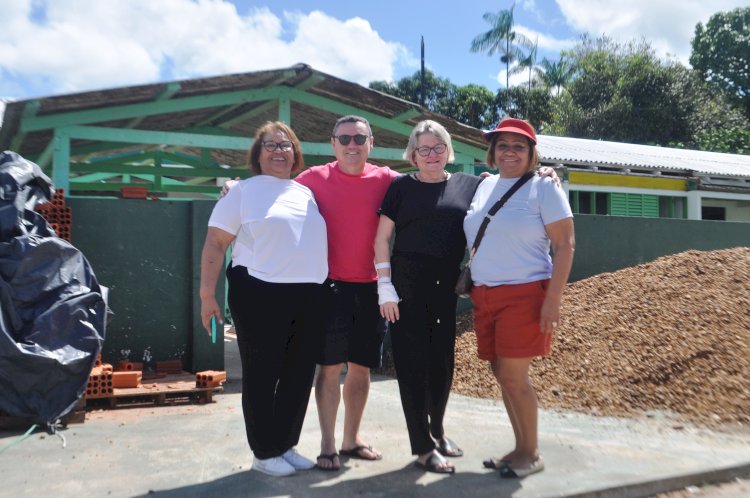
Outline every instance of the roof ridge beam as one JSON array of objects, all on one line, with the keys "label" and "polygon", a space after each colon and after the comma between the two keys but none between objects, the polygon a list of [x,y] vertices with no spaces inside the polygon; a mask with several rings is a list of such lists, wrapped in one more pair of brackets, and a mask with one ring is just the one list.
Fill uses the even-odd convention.
[{"label": "roof ridge beam", "polygon": [[253,102],[278,99],[284,87],[274,87],[194,96],[162,101],[151,101],[142,103],[108,107],[78,111],[23,118],[19,130],[24,133],[55,128],[62,126],[80,125],[168,113],[234,104],[244,102]]},{"label": "roof ridge beam", "polygon": [[169,132],[88,126],[68,126],[56,128],[67,136],[71,138],[113,142],[162,145],[170,145],[240,150],[247,150],[253,141],[247,137],[209,135],[175,132]]}]

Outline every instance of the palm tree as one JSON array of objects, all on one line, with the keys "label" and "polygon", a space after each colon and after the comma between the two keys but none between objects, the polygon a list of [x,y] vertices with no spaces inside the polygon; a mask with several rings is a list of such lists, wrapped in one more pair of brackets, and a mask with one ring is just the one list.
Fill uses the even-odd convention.
[{"label": "palm tree", "polygon": [[535,70],[542,83],[549,88],[557,88],[556,96],[559,96],[560,90],[569,84],[573,79],[575,75],[575,67],[571,59],[562,55],[557,62],[553,62],[545,58],[541,61],[539,65]]},{"label": "palm tree", "polygon": [[509,10],[502,10],[495,14],[490,12],[484,14],[482,18],[492,26],[490,30],[476,37],[471,44],[471,52],[486,52],[490,56],[496,53],[500,53],[500,61],[506,65],[506,88],[509,88],[509,81],[510,63],[524,56],[522,47],[530,47],[531,43],[525,36],[513,30],[514,22],[513,17],[514,3]]},{"label": "palm tree", "polygon": [[528,85],[528,89],[531,90],[532,78],[532,73],[538,73],[539,71],[537,67],[538,39],[529,47],[529,52],[520,58],[519,58],[517,66],[510,70],[510,74],[517,74],[527,70],[529,74]]}]

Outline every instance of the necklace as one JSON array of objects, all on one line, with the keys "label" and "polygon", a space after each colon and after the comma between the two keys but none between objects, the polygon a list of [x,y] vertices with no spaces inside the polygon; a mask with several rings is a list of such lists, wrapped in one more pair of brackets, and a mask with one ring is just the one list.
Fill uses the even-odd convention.
[{"label": "necklace", "polygon": [[445,170],[443,170],[443,178],[435,181],[423,180],[420,176],[420,172],[417,172],[414,176],[414,178],[418,181],[422,183],[437,183],[448,180],[451,176],[449,172]]}]

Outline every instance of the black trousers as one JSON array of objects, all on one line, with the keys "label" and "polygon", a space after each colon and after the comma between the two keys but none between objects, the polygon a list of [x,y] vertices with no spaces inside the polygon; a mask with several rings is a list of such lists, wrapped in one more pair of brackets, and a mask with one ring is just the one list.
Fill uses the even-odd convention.
[{"label": "black trousers", "polygon": [[[402,300],[399,304],[400,319],[391,326],[391,341],[400,394],[410,440],[412,454],[421,455],[436,448],[435,441],[443,437],[443,421],[452,383],[455,360],[456,314],[457,297],[454,292],[456,270],[445,279],[432,273],[417,275],[401,275]],[[394,283],[399,291],[399,263],[394,268]],[[416,278],[420,282],[415,282],[408,277]],[[406,277],[410,282],[403,282]]]},{"label": "black trousers", "polygon": [[248,442],[256,458],[264,459],[278,456],[298,444],[314,378],[317,352],[322,325],[323,285],[307,283],[269,283],[250,276],[245,267],[238,266],[227,269],[228,286],[228,301],[235,327],[243,372],[242,406]]}]

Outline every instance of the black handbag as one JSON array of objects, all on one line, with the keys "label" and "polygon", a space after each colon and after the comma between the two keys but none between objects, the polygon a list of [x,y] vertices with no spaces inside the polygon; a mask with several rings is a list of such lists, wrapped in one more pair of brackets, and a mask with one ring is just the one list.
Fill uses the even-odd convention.
[{"label": "black handbag", "polygon": [[465,298],[469,298],[474,284],[471,275],[471,263],[488,225],[492,218],[497,212],[517,190],[531,178],[534,176],[534,172],[528,172],[521,177],[515,183],[490,209],[481,224],[470,252],[468,261],[459,274],[455,289],[455,293],[460,297]]}]

